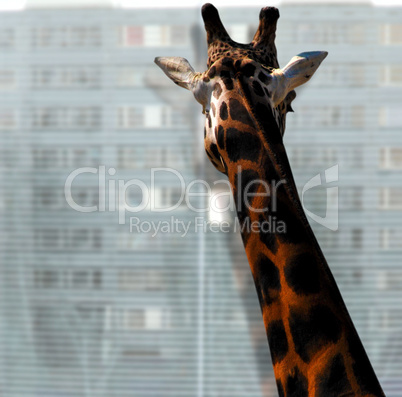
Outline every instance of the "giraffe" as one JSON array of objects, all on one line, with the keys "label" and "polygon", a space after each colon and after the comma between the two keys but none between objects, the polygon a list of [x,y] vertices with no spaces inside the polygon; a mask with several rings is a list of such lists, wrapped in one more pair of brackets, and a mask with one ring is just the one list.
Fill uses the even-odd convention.
[{"label": "giraffe", "polygon": [[[206,152],[213,165],[228,177],[232,190],[243,241],[259,300],[272,360],[279,397],[296,397],[385,396],[352,321],[333,276],[303,210],[283,143],[286,114],[292,110],[291,103],[296,95],[294,89],[309,80],[327,55],[325,51],[306,52],[293,57],[283,69],[279,68],[275,43],[275,35],[279,11],[273,7],[262,8],[258,28],[251,44],[240,44],[230,38],[221,21],[217,9],[211,4],[205,4],[201,9],[207,35],[208,51],[207,71],[196,73],[187,60],[179,57],[156,57],[155,62],[175,83],[191,91],[200,104],[205,115],[204,139]],[[283,222],[281,230],[272,228],[273,219]]]}]

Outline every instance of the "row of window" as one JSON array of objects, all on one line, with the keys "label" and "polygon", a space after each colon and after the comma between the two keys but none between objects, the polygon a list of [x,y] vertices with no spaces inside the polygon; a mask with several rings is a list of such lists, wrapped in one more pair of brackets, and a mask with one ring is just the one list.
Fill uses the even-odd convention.
[{"label": "row of window", "polygon": [[[289,40],[294,43],[343,44],[361,45],[367,42],[367,33],[368,25],[360,23],[337,23],[327,21],[323,23],[295,23],[288,26]],[[54,26],[52,27],[31,27],[29,34],[32,48],[67,48],[100,47],[103,41],[102,30],[99,26]],[[180,25],[133,25],[129,26],[119,26],[118,31],[118,42],[120,46],[131,47],[144,46],[148,47],[159,46],[183,46],[188,45],[189,30],[188,26]],[[377,26],[378,32],[378,43],[382,45],[402,45],[402,24],[382,24]],[[255,33],[256,28],[254,24],[238,24],[227,27],[234,40],[242,42],[249,42]],[[16,30],[10,27],[0,29],[0,48],[12,48],[16,46]]]},{"label": "row of window", "polygon": [[[181,148],[179,146],[173,147],[166,147],[146,145],[137,145],[133,146],[119,146],[117,149],[117,169],[148,169],[156,166],[161,167],[179,167],[184,166],[188,162],[186,158],[185,147]],[[38,169],[72,168],[75,167],[98,167],[102,162],[102,152],[100,147],[75,148],[51,147],[37,148],[31,150],[33,164],[33,168]],[[4,153],[0,152],[3,156],[0,160],[0,165],[7,167],[11,167],[15,166],[14,158],[10,152],[4,151]]]},{"label": "row of window", "polygon": [[68,229],[46,228],[44,229],[38,229],[34,230],[34,247],[39,250],[59,251],[63,250],[72,251],[84,251],[93,250],[97,251],[102,248],[102,229],[87,229],[83,228],[79,229]]},{"label": "row of window", "polygon": [[[114,281],[117,289],[122,291],[145,292],[156,292],[165,290],[170,277],[165,269],[145,268],[141,269],[135,268],[118,269],[107,276],[102,269],[68,268],[59,268],[35,268],[30,275],[31,279],[27,280],[34,288],[42,290],[47,290],[51,289],[60,290],[72,289],[93,290],[104,288],[113,289]],[[379,289],[398,290],[402,284],[402,276],[401,272],[387,269],[376,273],[374,278]],[[353,229],[351,232],[352,245],[356,247],[361,246],[362,234],[360,229]],[[382,239],[386,240],[385,243],[389,244],[388,232],[383,231],[381,235]],[[354,270],[352,274],[361,278],[361,273]],[[106,286],[106,280],[108,276],[109,278]]]},{"label": "row of window", "polygon": [[[366,25],[361,23],[338,23],[327,21],[324,23],[300,23],[295,25],[290,32],[292,42],[297,43],[307,43],[305,42],[320,44],[341,44],[343,45],[348,44],[359,45],[365,43],[367,39]],[[386,44],[381,39],[380,44]]]},{"label": "row of window", "polygon": [[[320,245],[325,250],[339,250],[340,246],[344,249],[359,250],[363,249],[364,235],[364,230],[359,228],[351,229],[341,235],[338,233],[334,233],[328,230],[320,230],[319,241]],[[382,251],[402,251],[402,229],[398,228],[388,228],[379,230],[377,247]],[[369,246],[375,249],[374,236],[370,236]],[[343,240],[346,236],[348,237],[347,241]],[[369,230],[368,234],[372,233]]]},{"label": "row of window", "polygon": [[106,312],[105,331],[121,331],[144,330],[157,330],[168,329],[172,327],[171,314],[168,308],[151,307],[145,308],[121,308],[108,306]]},{"label": "row of window", "polygon": [[34,108],[31,112],[31,125],[33,129],[55,129],[60,130],[81,128],[84,129],[97,129],[101,127],[101,113],[102,109],[99,107],[83,106],[85,107],[56,107]]},{"label": "row of window", "polygon": [[[326,21],[323,23],[302,23],[289,25],[287,26],[290,32],[290,36],[291,42],[303,44],[307,42],[319,44],[338,44],[343,45],[347,44],[356,45],[361,45],[367,43],[368,29],[372,30],[376,26],[360,23],[342,23]],[[402,24],[382,24],[377,26],[378,30],[377,36],[379,45],[402,45]]]},{"label": "row of window", "polygon": [[[65,198],[64,189],[60,187],[48,186],[35,186],[33,190],[33,205],[34,209],[50,211],[66,209],[70,208],[68,203]],[[174,187],[163,187],[154,189],[150,192],[152,195],[152,205],[159,209],[176,207],[180,209],[186,208],[186,202],[182,195],[182,189]],[[80,186],[73,186],[71,190],[71,194],[74,201],[78,206],[87,207],[99,206],[100,198],[105,196],[105,192],[96,187]],[[142,190],[134,186],[130,186],[126,191],[125,203],[132,208],[142,206],[143,198]],[[144,210],[151,209],[151,198],[148,198],[148,205]]]},{"label": "row of window", "polygon": [[[48,147],[43,147],[31,149],[33,168],[46,169],[79,167],[85,166],[89,167],[98,166],[102,160],[102,148],[99,146],[75,147],[71,148],[50,146]],[[14,166],[12,163],[10,166]]]},{"label": "row of window", "polygon": [[[34,230],[34,237],[35,249],[40,250],[45,250],[50,252],[65,251],[71,252],[90,251],[99,251],[102,247],[102,229],[69,229],[43,228]],[[149,250],[151,245],[155,249],[161,250],[170,246],[171,242],[166,236],[172,237],[172,240],[180,240],[180,234],[173,232],[163,236],[163,239],[154,236],[151,230],[140,233],[119,232],[116,241],[116,247],[118,251],[145,251]],[[402,250],[402,228],[387,228],[379,230],[379,236],[378,247],[382,250]],[[339,246],[338,240],[340,235],[332,233],[329,234],[324,232],[320,238],[320,243],[325,248],[335,248]],[[354,249],[358,249],[362,248],[363,240],[363,229],[352,229],[350,232],[350,248]],[[399,201],[399,208],[402,207]],[[125,285],[123,281],[121,285]]]},{"label": "row of window", "polygon": [[31,282],[34,288],[45,289],[98,289],[102,287],[103,280],[102,278],[102,270],[74,269],[69,268],[67,269],[47,269],[37,269],[33,270]]},{"label": "row of window", "polygon": [[[69,209],[70,208],[64,193],[64,189],[59,187],[39,186],[35,186],[33,190],[33,205],[34,209],[40,209],[50,211],[65,209]],[[80,206],[87,207],[99,206],[99,200],[100,193],[98,188],[92,187],[86,187],[74,186],[72,189],[72,196],[75,203]]]},{"label": "row of window", "polygon": [[[149,169],[153,167],[160,167],[183,168],[190,160],[189,153],[185,145],[172,147],[144,145],[127,145],[116,147],[116,168],[121,170],[130,169]],[[32,165],[33,169],[66,169],[82,167],[97,167],[103,163],[102,149],[98,146],[82,147],[65,147],[47,146],[31,149]],[[294,147],[290,146],[287,150],[292,166],[296,169],[308,167],[321,167],[341,162],[345,166],[355,169],[364,167],[364,152],[362,148],[346,148],[324,147],[315,148],[305,147]],[[380,170],[402,170],[402,147],[384,147],[379,149],[378,166]],[[12,151],[5,149],[0,149],[0,167],[9,168],[15,167],[18,160]]]},{"label": "row of window", "polygon": [[101,46],[102,40],[102,31],[100,27],[96,26],[61,26],[59,27],[34,27],[30,29],[30,34],[31,46],[34,48],[47,48],[56,46],[62,48],[97,47]]},{"label": "row of window", "polygon": [[[110,282],[116,282],[116,288],[121,291],[144,292],[153,292],[164,291],[169,281],[169,277],[165,269],[145,269],[129,268],[116,270],[116,272],[109,275],[110,278],[106,285],[106,277],[103,270],[98,269],[72,268],[60,268],[37,268],[32,271],[31,278],[28,282],[36,289],[45,290],[53,289],[58,290],[74,289],[89,290],[95,290],[105,288],[112,289],[114,285]],[[402,284],[402,276],[401,272],[389,270],[384,270],[375,275],[376,282],[379,289],[398,290]],[[360,246],[362,233],[360,229],[351,230],[352,246]],[[380,237],[388,241],[384,231]],[[356,274],[355,270],[352,274]]]},{"label": "row of window", "polygon": [[[30,127],[33,129],[48,130],[52,131],[57,130],[74,130],[78,129],[87,130],[98,130],[102,128],[102,108],[95,106],[69,107],[63,107],[47,106],[49,107],[33,108],[30,113]],[[117,118],[116,123],[118,129],[155,128],[163,128],[184,125],[186,122],[184,112],[165,106],[151,105],[138,107],[128,106],[121,106],[117,108]],[[18,118],[16,109],[7,109],[2,108],[0,111],[0,130],[12,130],[17,128],[18,124]]]},{"label": "row of window", "polygon": [[[35,89],[98,89],[102,87],[102,74],[101,67],[97,65],[79,66],[64,66],[52,65],[52,67],[33,66],[31,72],[31,86]],[[311,82],[316,86],[324,86],[361,87],[365,85],[373,86],[373,79],[369,80],[366,74],[366,67],[362,64],[328,64],[325,69],[325,73],[318,73]],[[111,83],[117,87],[147,87],[147,77],[150,78],[150,70],[148,69],[124,66],[117,66],[115,73],[115,80]],[[378,68],[378,77],[377,82],[379,86],[402,86],[402,66],[398,65],[383,65]],[[0,72],[0,90],[12,90],[16,88],[17,84],[17,80],[16,71],[9,69],[2,69]],[[164,83],[164,75],[159,74],[152,74],[152,83],[156,85]]]},{"label": "row of window", "polygon": [[[369,193],[359,186],[360,187],[342,187],[338,197],[340,210],[355,210],[372,209],[373,205],[377,205],[377,209],[383,211],[402,211],[402,188],[398,187],[381,187],[377,189],[377,195],[378,199],[376,203],[369,202],[364,200],[364,195],[370,195],[370,200],[374,200],[375,189],[371,190],[372,194]],[[306,207],[308,208],[312,207],[316,209],[325,209],[326,202],[328,193],[325,188],[319,189],[304,198]]]},{"label": "row of window", "polygon": [[[356,147],[341,148],[329,147],[309,148],[311,147],[289,147],[287,151],[293,167],[297,168],[302,167],[319,167],[326,164],[333,164],[338,163],[341,161],[343,165],[354,169],[364,167],[364,149]],[[378,167],[383,170],[402,170],[402,147],[383,147],[379,149]]]},{"label": "row of window", "polygon": [[[297,113],[288,118],[287,122],[289,127],[300,130],[322,128],[345,128],[360,129],[366,127],[368,122],[368,117],[366,108],[362,106],[313,106],[300,106]],[[43,131],[68,130],[98,130],[102,128],[102,108],[97,106],[63,107],[48,106],[39,108],[33,108],[30,112],[30,128]],[[116,128],[123,130],[158,128],[166,128],[184,126],[189,124],[183,111],[166,106],[150,105],[148,106],[121,106],[116,109]],[[402,128],[402,114],[398,105],[388,105],[379,107],[377,114],[377,126],[383,128]],[[18,128],[18,113],[16,109],[2,108],[0,112],[0,131],[14,130]]]},{"label": "row of window", "polygon": [[[155,331],[173,328],[170,317],[170,309],[163,307],[150,305],[138,308],[116,307],[109,304],[79,304],[64,306],[35,305],[32,309],[32,335],[35,345],[35,356],[39,361],[41,368],[47,368],[53,374],[58,370],[76,370],[81,368],[82,364],[81,354],[83,349],[75,331],[78,326],[85,327],[86,333],[84,337],[95,341],[90,348],[86,348],[85,353],[92,359],[90,369],[86,375],[91,380],[95,382],[100,379],[99,374],[107,374],[110,367],[110,360],[124,361],[125,356],[135,357],[140,356],[142,361],[145,357],[159,358],[162,353],[160,346],[144,344],[134,338],[128,344],[121,341],[117,350],[114,342],[115,334],[109,335],[108,332],[137,331]],[[91,386],[97,392],[103,390],[103,384]]]},{"label": "row of window", "polygon": [[[32,279],[29,281],[34,288],[43,289],[81,289],[92,290],[102,288],[105,282],[103,271],[98,269],[72,268],[58,268],[57,269],[51,268],[35,268],[32,272]],[[116,278],[117,288],[124,291],[161,291],[165,289],[166,272],[162,269],[148,269],[127,268],[117,270]]]},{"label": "row of window", "polygon": [[350,128],[363,128],[366,124],[365,107],[354,105],[352,106],[300,106],[295,114],[287,119],[288,126],[291,128],[306,129],[321,127]]},{"label": "row of window", "polygon": [[[32,27],[29,33],[31,49],[50,49],[54,48],[58,49],[71,48],[78,49],[82,48],[101,47],[104,40],[101,27],[97,26],[54,26],[50,27]],[[125,47],[148,46],[148,47],[159,46],[183,46],[188,45],[188,27],[179,25],[139,25],[137,26],[122,26],[118,27],[117,41],[120,46]],[[0,49],[10,49],[16,47],[16,29],[10,28],[2,28],[0,31]]]},{"label": "row of window", "polygon": [[51,68],[34,66],[31,71],[31,83],[34,88],[78,88],[86,89],[99,88],[101,85],[101,70],[100,66],[71,66],[67,67],[53,66]]},{"label": "row of window", "polygon": [[[45,186],[35,186],[33,194],[33,205],[35,209],[48,211],[65,209],[69,208],[68,204],[65,198],[63,189],[59,187]],[[151,193],[153,202],[155,208],[171,208],[175,206],[179,209],[187,207],[186,200],[186,196],[182,197],[182,189],[174,187],[154,188]],[[383,210],[402,210],[402,188],[396,187],[380,187],[378,195],[378,209]],[[76,204],[80,206],[87,207],[98,206],[100,201],[99,196],[105,192],[100,192],[98,188],[94,187],[86,187],[74,186],[72,189],[72,196]],[[341,209],[349,209],[360,210],[364,208],[363,199],[363,190],[360,186],[355,188],[343,188],[339,200]],[[141,205],[143,198],[141,190],[132,187],[127,189],[126,194],[126,204],[132,207],[136,207]],[[325,193],[327,192],[323,189],[315,192],[313,196],[308,199],[308,206],[313,205],[320,208],[326,201]],[[192,201],[188,198],[191,205],[193,205]],[[227,205],[222,205],[225,209]],[[151,202],[149,199],[149,206]]]},{"label": "row of window", "polygon": [[338,148],[334,147],[305,147],[295,146],[293,147],[288,147],[287,152],[291,161],[291,164],[294,169],[309,167],[321,167],[326,164],[335,164],[341,162],[344,166],[349,167],[354,169],[363,167],[364,155],[363,148],[359,147]]}]

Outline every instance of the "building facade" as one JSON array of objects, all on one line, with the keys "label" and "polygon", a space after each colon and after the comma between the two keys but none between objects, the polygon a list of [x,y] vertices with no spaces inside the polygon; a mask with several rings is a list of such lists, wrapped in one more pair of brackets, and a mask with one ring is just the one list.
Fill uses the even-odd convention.
[{"label": "building facade", "polygon": [[[178,89],[153,65],[154,56],[182,56],[202,70],[206,61],[206,47],[199,9],[28,9],[13,13],[0,13],[0,178],[1,254],[0,267],[0,393],[5,396],[71,396],[230,396],[271,397],[277,394],[258,302],[239,235],[233,232],[234,211],[222,215],[200,209],[208,207],[210,195],[205,195],[206,186],[193,181],[205,180],[215,193],[229,190],[222,180],[204,155],[201,109],[188,92]],[[339,229],[334,231],[310,220],[387,396],[397,396],[402,388],[402,314],[399,303],[402,286],[402,146],[400,105],[402,101],[402,10],[398,8],[375,8],[368,4],[317,5],[282,3],[276,43],[281,66],[300,51],[329,50],[329,55],[310,83],[297,91],[293,114],[288,114],[285,144],[300,192],[309,180],[321,172],[323,183],[303,195],[306,210],[325,220],[328,208],[338,208]],[[257,27],[259,9],[226,8],[219,11],[234,40],[249,42]],[[324,172],[337,165],[337,181],[325,183]],[[229,232],[217,232],[207,222],[231,224]],[[183,196],[182,182],[188,192]]]}]

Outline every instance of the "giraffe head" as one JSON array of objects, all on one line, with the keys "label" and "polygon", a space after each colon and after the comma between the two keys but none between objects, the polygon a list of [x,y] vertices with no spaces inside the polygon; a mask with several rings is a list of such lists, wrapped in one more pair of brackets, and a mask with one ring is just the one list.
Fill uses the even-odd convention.
[{"label": "giraffe head", "polygon": [[[308,81],[315,72],[320,64],[327,55],[325,51],[304,52],[293,57],[283,69],[279,68],[275,44],[275,34],[279,12],[274,6],[261,9],[259,27],[250,44],[240,44],[230,38],[220,19],[217,9],[211,4],[206,4],[201,8],[207,34],[208,52],[207,70],[201,73],[195,71],[186,59],[179,57],[157,57],[154,62],[178,85],[191,91],[196,99],[202,106],[202,112],[206,117],[204,134],[206,151],[212,162],[219,171],[227,173],[227,163],[237,157],[243,157],[240,152],[246,149],[250,150],[248,156],[252,156],[261,145],[257,136],[251,130],[264,130],[264,135],[272,136],[274,140],[281,139],[284,133],[286,113],[292,111],[291,104],[296,95],[294,89]],[[238,155],[227,156],[229,149],[238,150]]]}]

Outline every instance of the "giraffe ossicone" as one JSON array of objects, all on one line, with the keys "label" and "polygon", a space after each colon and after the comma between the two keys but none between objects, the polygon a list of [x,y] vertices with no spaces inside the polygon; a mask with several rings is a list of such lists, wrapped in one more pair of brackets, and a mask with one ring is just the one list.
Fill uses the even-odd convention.
[{"label": "giraffe ossicone", "polygon": [[207,71],[197,73],[183,57],[157,57],[154,62],[177,84],[191,91],[205,113],[204,139],[206,152],[214,166],[229,177],[240,224],[269,223],[273,218],[287,226],[280,231],[273,228],[241,229],[242,238],[254,280],[262,312],[278,390],[280,397],[338,397],[342,396],[383,397],[384,394],[358,335],[328,265],[307,219],[301,204],[283,143],[286,116],[296,95],[294,89],[309,80],[327,55],[325,51],[304,52],[292,58],[283,69],[279,68],[275,44],[275,34],[279,12],[274,6],[261,9],[259,28],[250,44],[240,44],[232,40],[225,29],[214,6],[207,3],[201,8],[207,34],[208,52]]}]

